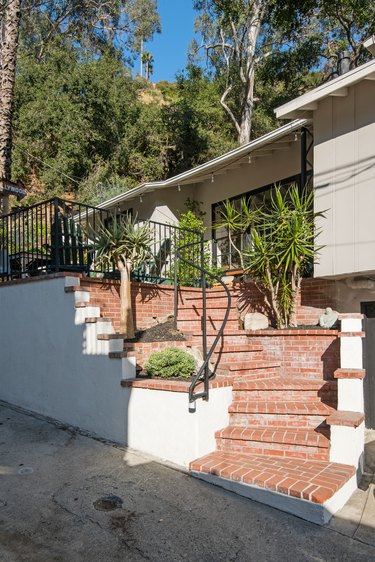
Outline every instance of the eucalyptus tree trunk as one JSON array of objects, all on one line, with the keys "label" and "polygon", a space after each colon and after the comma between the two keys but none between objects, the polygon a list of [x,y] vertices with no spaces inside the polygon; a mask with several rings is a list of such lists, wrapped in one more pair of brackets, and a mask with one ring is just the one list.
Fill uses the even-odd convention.
[{"label": "eucalyptus tree trunk", "polygon": [[118,261],[118,268],[120,272],[121,279],[120,292],[120,332],[127,335],[125,336],[129,339],[133,339],[135,336],[131,297],[131,274],[132,264],[129,260],[124,265],[122,261]]},{"label": "eucalyptus tree trunk", "polygon": [[[8,0],[5,4],[2,14],[1,60],[0,67],[0,179],[11,180],[11,160],[12,138],[13,100],[16,73],[16,63],[21,12],[21,0]],[[9,205],[8,196],[2,197],[2,213],[8,212]]]}]

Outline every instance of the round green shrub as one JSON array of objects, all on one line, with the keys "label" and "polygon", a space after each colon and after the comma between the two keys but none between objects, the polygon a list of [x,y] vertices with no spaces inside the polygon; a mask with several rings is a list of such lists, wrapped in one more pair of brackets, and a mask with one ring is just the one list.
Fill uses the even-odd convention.
[{"label": "round green shrub", "polygon": [[177,377],[188,378],[195,372],[195,362],[194,357],[185,351],[176,347],[169,347],[159,352],[152,352],[144,367],[145,371],[150,375],[154,377],[166,378]]}]

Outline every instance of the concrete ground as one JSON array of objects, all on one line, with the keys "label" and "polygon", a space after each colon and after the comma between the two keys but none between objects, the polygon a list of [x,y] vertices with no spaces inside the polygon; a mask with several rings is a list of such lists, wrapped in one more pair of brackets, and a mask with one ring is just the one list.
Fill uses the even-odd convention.
[{"label": "concrete ground", "polygon": [[[0,562],[77,562],[158,561],[240,562],[375,561],[374,518],[373,487],[371,469],[365,485],[366,502],[360,518],[354,505],[352,512],[336,517],[328,527],[320,527],[279,511],[234,495],[141,456],[78,434],[71,428],[60,428],[0,403]],[[114,509],[104,511],[113,504]]]}]

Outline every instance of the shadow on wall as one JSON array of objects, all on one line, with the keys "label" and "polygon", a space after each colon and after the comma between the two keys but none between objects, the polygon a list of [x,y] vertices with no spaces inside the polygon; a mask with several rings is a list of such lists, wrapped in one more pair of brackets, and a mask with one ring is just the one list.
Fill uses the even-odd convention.
[{"label": "shadow on wall", "polygon": [[[323,379],[328,381],[329,380],[334,380],[334,371],[340,367],[340,343],[339,338],[334,339],[330,344],[324,352],[321,357],[323,374]],[[328,331],[327,331],[329,336],[329,329]]]}]

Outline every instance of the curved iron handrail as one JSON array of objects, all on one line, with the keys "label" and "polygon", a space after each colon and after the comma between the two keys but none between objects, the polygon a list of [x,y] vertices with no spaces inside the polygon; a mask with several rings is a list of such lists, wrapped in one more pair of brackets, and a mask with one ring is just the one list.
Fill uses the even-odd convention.
[{"label": "curved iron handrail", "polygon": [[[209,368],[209,362],[219,341],[222,336],[229,317],[231,306],[231,295],[227,285],[223,282],[221,278],[209,271],[203,267],[204,259],[204,240],[202,234],[201,239],[197,242],[190,242],[180,247],[176,248],[176,252],[177,258],[186,264],[198,270],[202,275],[203,311],[202,317],[203,361],[202,365],[194,376],[189,389],[189,404],[194,403],[197,399],[201,398],[207,402],[209,398],[209,381],[210,377]],[[221,326],[209,350],[207,352],[207,336],[206,332],[207,328],[206,311],[206,275],[219,283],[225,290],[228,300],[226,312]],[[201,244],[201,266],[181,256],[181,251],[188,248],[196,245]],[[203,381],[204,386],[204,390],[198,393],[194,393],[195,388]]]}]

